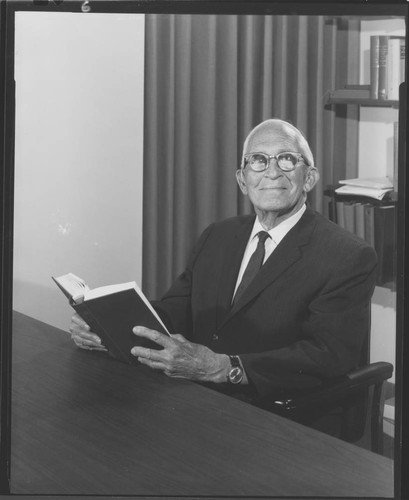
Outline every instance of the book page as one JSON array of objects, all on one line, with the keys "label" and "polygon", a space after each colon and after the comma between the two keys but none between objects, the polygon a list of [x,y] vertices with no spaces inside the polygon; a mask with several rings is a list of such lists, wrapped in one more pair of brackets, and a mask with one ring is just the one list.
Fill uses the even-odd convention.
[{"label": "book page", "polygon": [[84,294],[84,300],[89,300],[97,298],[127,290],[135,288],[136,282],[129,282],[127,283],[118,284],[102,286],[97,288],[92,289],[88,289]]},{"label": "book page", "polygon": [[80,278],[72,273],[67,274],[59,277],[53,277],[53,279],[67,297],[71,298],[74,302],[84,295],[89,289],[88,285]]}]

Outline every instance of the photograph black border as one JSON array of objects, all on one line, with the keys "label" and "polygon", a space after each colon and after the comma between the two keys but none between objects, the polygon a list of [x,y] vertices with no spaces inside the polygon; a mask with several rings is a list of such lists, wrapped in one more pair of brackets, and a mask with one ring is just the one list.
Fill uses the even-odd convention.
[{"label": "photograph black border", "polygon": [[[101,0],[85,2],[76,0],[35,0],[31,1],[9,0],[0,0],[0,113],[3,118],[0,122],[1,174],[2,195],[1,210],[2,227],[0,253],[0,311],[1,331],[0,342],[1,372],[0,385],[1,407],[0,438],[0,496],[9,496],[10,461],[11,364],[13,234],[14,166],[14,115],[15,107],[14,84],[14,16],[17,11],[72,12],[81,12],[86,2],[92,13],[164,13],[187,14],[239,14],[353,16],[404,16],[408,20],[409,1],[403,0],[340,0],[333,2],[328,0],[314,1],[306,0],[295,2],[280,0],[269,1],[233,0],[208,1],[204,0]],[[397,302],[396,377],[397,419],[395,439],[395,499],[409,498],[409,488],[405,474],[409,469],[409,462],[407,456],[408,428],[402,424],[409,421],[408,406],[408,348],[404,336],[409,323],[406,316],[406,299],[408,287],[408,271],[406,266],[408,250],[406,223],[408,210],[407,203],[409,188],[407,178],[409,163],[406,153],[408,89],[405,83],[400,89],[400,143],[405,146],[399,150],[399,178],[397,210]],[[27,495],[10,495],[11,498],[27,497]],[[406,32],[406,54],[408,54],[408,36]],[[408,73],[408,58],[406,58],[406,76]],[[65,495],[57,495],[52,498],[63,498]]]}]

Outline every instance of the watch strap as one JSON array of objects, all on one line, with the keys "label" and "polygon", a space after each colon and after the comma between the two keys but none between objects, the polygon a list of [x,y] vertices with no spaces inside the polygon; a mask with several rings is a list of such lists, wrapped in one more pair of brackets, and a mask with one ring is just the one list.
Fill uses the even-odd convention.
[{"label": "watch strap", "polygon": [[229,355],[229,356],[231,367],[227,375],[227,381],[228,383],[236,385],[236,384],[240,384],[243,379],[243,367],[242,369],[240,358],[236,355]]},{"label": "watch strap", "polygon": [[241,364],[239,356],[235,355],[229,355],[229,357],[232,369],[233,368],[237,367],[241,368]]}]

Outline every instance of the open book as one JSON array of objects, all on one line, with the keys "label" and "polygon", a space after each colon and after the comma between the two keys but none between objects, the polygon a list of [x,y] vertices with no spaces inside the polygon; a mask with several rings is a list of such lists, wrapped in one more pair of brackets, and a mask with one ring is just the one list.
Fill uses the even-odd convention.
[{"label": "open book", "polygon": [[70,304],[90,327],[91,331],[97,334],[101,339],[103,344],[114,357],[124,362],[133,364],[137,362],[136,358],[130,353],[131,348],[136,345],[153,348],[160,349],[158,345],[146,339],[139,337],[132,333],[133,326],[144,326],[161,332],[170,335],[168,330],[141,290],[135,282],[104,286],[92,289],[80,278],[71,273],[58,277],[51,277],[68,299]]}]

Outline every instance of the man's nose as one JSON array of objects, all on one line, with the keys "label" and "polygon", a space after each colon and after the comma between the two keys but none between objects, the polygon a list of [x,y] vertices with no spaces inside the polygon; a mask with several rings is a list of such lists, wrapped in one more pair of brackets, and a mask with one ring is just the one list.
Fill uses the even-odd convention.
[{"label": "man's nose", "polygon": [[282,175],[282,171],[279,167],[276,159],[275,158],[271,158],[268,165],[267,169],[265,171],[265,175],[271,177],[275,178],[281,175]]}]

